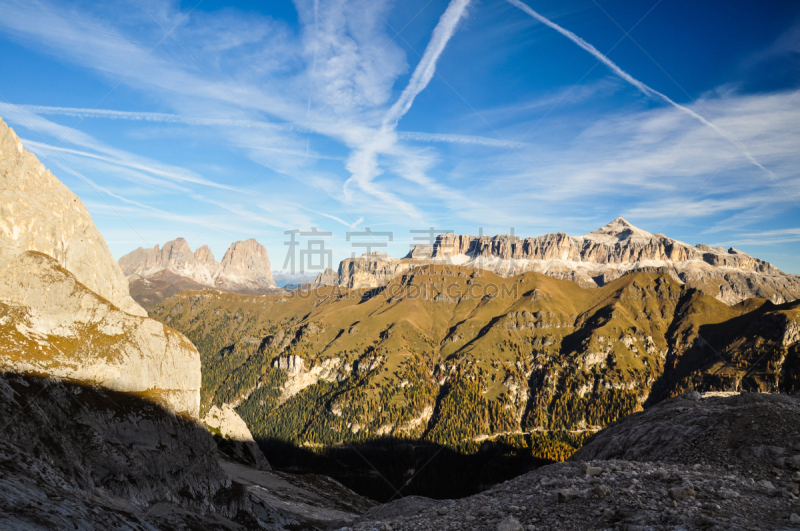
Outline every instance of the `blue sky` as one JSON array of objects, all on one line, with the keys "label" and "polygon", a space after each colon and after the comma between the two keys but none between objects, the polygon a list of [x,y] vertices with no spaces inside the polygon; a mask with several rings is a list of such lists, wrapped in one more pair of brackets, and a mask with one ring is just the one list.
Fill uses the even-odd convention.
[{"label": "blue sky", "polygon": [[621,215],[643,229],[685,241],[735,247],[770,261],[787,272],[800,273],[800,6],[797,2],[612,0],[561,2],[546,0],[463,0],[242,2],[133,0],[103,3],[0,0],[0,115],[55,174],[83,199],[115,256],[182,236],[195,248],[207,243],[219,260],[231,241],[255,237],[268,248],[274,269],[283,267],[287,251],[285,230],[317,228],[334,234],[325,241],[335,261],[363,251],[346,240],[346,231],[391,231],[395,237],[384,250],[397,257],[406,253],[415,231],[430,227],[464,233],[535,235],[558,231],[582,235]]}]

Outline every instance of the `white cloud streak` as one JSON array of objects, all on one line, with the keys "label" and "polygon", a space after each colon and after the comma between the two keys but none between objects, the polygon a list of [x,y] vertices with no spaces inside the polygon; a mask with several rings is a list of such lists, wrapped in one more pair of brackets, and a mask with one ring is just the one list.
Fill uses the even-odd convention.
[{"label": "white cloud streak", "polygon": [[146,172],[180,182],[197,184],[215,188],[233,191],[238,191],[237,188],[218,183],[205,179],[196,177],[186,174],[173,171],[167,171],[150,166],[131,160],[122,160],[78,150],[56,146],[36,141],[23,139],[25,145],[30,147],[32,150],[41,154],[52,151],[61,152],[101,161],[129,168]]},{"label": "white cloud streak", "polygon": [[535,11],[519,0],[506,0],[511,4],[537,20],[560,33],[589,53],[605,65],[615,74],[636,88],[646,96],[666,103],[706,125],[730,142],[752,163],[768,174],[774,180],[775,174],[758,162],[741,142],[730,136],[727,132],[689,108],[677,103],[667,96],[636,79],[622,69],[592,45],[574,33],[556,24]]},{"label": "white cloud streak", "polygon": [[[167,113],[121,111],[110,109],[96,109],[31,105],[15,105],[16,108],[38,115],[51,116],[66,116],[82,118],[90,118],[137,121],[158,123],[231,127],[251,129],[267,129],[281,131],[308,133],[316,132],[311,128],[295,123],[280,123],[251,120],[240,120],[221,118],[211,118],[193,117]],[[398,139],[426,142],[460,144],[504,148],[521,148],[530,145],[525,143],[473,135],[417,132],[413,131],[397,131]],[[298,151],[297,155],[303,154]]]},{"label": "white cloud streak", "polygon": [[431,40],[424,51],[423,55],[408,84],[399,98],[384,117],[383,124],[383,129],[394,129],[399,121],[410,109],[416,96],[426,88],[435,73],[437,62],[454,33],[458,23],[464,15],[470,0],[452,0],[443,14],[433,32]]},{"label": "white cloud streak", "polygon": [[[447,44],[454,34],[457,24],[464,14],[471,0],[451,0],[433,31],[431,39],[409,82],[398,99],[385,115],[380,130],[374,132],[364,139],[348,160],[347,167],[352,176],[345,182],[344,189],[346,196],[350,193],[349,184],[355,182],[363,191],[387,204],[392,205],[413,218],[419,219],[421,216],[414,206],[377,186],[372,180],[382,173],[377,155],[391,153],[395,148],[398,137],[394,131],[399,121],[410,109],[416,96],[427,86],[435,73],[437,63]],[[405,175],[409,180],[418,184],[430,182],[417,172]],[[438,192],[443,187],[436,187]]]}]

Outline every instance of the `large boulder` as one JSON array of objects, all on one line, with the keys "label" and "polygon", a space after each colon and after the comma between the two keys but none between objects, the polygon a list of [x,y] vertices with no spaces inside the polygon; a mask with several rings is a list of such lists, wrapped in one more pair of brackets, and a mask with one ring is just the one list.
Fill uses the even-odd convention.
[{"label": "large boulder", "polygon": [[157,401],[174,411],[197,417],[199,413],[199,393],[201,382],[201,368],[198,351],[184,336],[154,320],[128,314],[87,288],[49,256],[34,251],[21,254],[0,270],[0,339],[4,347],[0,353],[0,368],[9,371],[44,374],[99,384],[112,390],[138,393]]}]

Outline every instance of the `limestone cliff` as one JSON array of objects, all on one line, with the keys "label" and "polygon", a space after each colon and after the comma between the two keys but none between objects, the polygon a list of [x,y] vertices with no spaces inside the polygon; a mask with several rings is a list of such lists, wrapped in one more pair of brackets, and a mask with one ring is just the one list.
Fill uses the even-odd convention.
[{"label": "limestone cliff", "polygon": [[49,256],[36,252],[28,252],[20,255],[0,270],[0,340],[3,346],[0,356],[0,368],[9,371],[44,374],[97,384],[113,390],[137,393],[159,402],[174,411],[197,417],[199,413],[199,398],[201,371],[199,355],[193,345],[179,333],[151,319],[131,315],[121,311],[112,304],[87,288]]},{"label": "limestone cliff", "polygon": [[15,133],[0,120],[0,177],[3,181],[3,190],[0,194],[0,346],[0,368],[6,371],[41,374],[69,378],[119,391],[137,393],[162,403],[171,410],[195,417],[199,414],[200,358],[194,346],[180,334],[146,317],[146,312],[130,298],[128,284],[86,209],[77,197],[24,148]]},{"label": "limestone cliff", "polygon": [[25,251],[38,251],[52,257],[59,265],[72,273],[78,281],[122,310],[134,315],[147,316],[146,312],[130,297],[128,283],[81,200],[62,183],[31,153],[26,150],[13,130],[0,119],[0,209],[0,264],[6,264]]},{"label": "limestone cliff", "polygon": [[207,414],[203,417],[202,422],[217,439],[218,449],[236,461],[246,464],[260,470],[271,470],[269,463],[263,453],[258,446],[246,424],[231,405],[227,404],[220,406],[212,405]]},{"label": "limestone cliff", "polygon": [[734,304],[751,297],[766,298],[778,304],[800,298],[800,277],[784,273],[769,263],[732,248],[727,250],[703,245],[692,246],[660,234],[653,234],[637,228],[620,217],[598,230],[576,238],[561,232],[525,239],[513,235],[479,236],[444,234],[439,236],[430,254],[419,251],[397,260],[374,253],[359,258],[341,261],[336,282],[328,275],[317,278],[317,285],[334,283],[346,287],[376,287],[386,285],[391,278],[418,264],[429,263],[446,263],[490,270],[505,277],[532,271],[579,283],[583,287],[602,286],[632,271],[665,272],[684,283],[729,304]]},{"label": "limestone cliff", "polygon": [[413,268],[431,262],[431,246],[416,245],[403,259],[395,259],[386,253],[380,252],[365,253],[361,257],[342,260],[337,271],[327,269],[318,275],[312,286],[336,285],[354,289],[374,288],[388,284],[392,278]]},{"label": "limestone cliff", "polygon": [[234,242],[227,250],[221,261],[217,262],[207,244],[192,252],[186,239],[178,238],[161,246],[157,245],[153,249],[138,248],[120,259],[119,264],[131,284],[131,292],[139,303],[149,307],[174,294],[187,289],[216,289],[238,293],[253,294],[273,293],[278,289],[272,274],[267,250],[254,239]]}]

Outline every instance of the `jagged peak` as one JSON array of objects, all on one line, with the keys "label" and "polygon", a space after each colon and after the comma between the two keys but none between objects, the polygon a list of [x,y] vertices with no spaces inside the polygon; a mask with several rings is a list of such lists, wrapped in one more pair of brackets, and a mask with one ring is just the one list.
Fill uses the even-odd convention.
[{"label": "jagged peak", "polygon": [[216,260],[211,250],[208,245],[204,245],[195,250],[194,255],[196,259],[202,263],[216,263]]},{"label": "jagged peak", "polygon": [[613,242],[635,238],[650,239],[654,237],[651,233],[640,229],[621,217],[617,217],[616,219],[597,230],[584,235],[585,238],[606,242]]},{"label": "jagged peak", "polygon": [[192,254],[191,250],[187,241],[183,237],[179,237],[171,241],[165,243],[161,250],[162,254],[164,252],[171,256],[176,253],[185,253]]}]

